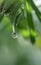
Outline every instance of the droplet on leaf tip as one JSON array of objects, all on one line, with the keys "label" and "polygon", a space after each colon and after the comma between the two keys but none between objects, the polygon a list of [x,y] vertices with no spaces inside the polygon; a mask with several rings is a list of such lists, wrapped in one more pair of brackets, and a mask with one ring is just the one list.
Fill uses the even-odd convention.
[{"label": "droplet on leaf tip", "polygon": [[14,38],[14,39],[18,37],[17,34],[18,33],[12,33],[12,38]]}]

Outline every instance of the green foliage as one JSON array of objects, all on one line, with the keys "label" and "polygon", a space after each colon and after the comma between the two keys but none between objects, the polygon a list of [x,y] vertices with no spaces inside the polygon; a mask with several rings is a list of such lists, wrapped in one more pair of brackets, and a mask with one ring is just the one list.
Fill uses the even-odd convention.
[{"label": "green foliage", "polygon": [[[41,23],[41,13],[38,9],[36,5],[34,4],[33,0],[3,0],[0,5],[0,23],[5,14],[8,18],[9,16],[9,18],[11,21],[11,27],[13,23],[13,26],[15,31],[12,32],[15,33],[17,32],[16,29],[16,27],[18,31],[19,29],[19,32],[24,36],[22,37],[29,38],[30,37],[32,43],[35,43],[36,32],[33,21],[32,14],[32,8],[33,8],[36,14],[40,21]],[[28,31],[28,29],[29,29],[29,30]],[[28,35],[28,33],[29,33],[29,34]]]},{"label": "green foliage", "polygon": [[35,5],[33,1],[31,0],[30,0],[30,4],[35,11],[36,14],[40,21],[41,23],[41,13]]},{"label": "green foliage", "polygon": [[2,14],[0,14],[0,23],[1,21],[2,20],[4,15]]}]

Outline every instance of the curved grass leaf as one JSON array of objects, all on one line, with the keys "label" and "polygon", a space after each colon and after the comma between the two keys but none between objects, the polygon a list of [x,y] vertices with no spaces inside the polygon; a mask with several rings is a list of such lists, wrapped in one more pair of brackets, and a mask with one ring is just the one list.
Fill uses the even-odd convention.
[{"label": "curved grass leaf", "polygon": [[14,33],[16,33],[16,32],[17,20],[21,14],[21,12],[19,13],[18,14],[15,18],[14,21],[14,31],[15,29]]}]

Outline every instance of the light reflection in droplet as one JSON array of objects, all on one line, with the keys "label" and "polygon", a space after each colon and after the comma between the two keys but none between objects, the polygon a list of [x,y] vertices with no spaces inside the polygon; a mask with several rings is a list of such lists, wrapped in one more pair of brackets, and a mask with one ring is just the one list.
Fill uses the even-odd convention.
[{"label": "light reflection in droplet", "polygon": [[12,33],[12,38],[14,38],[14,39],[18,37],[17,34],[18,33]]}]

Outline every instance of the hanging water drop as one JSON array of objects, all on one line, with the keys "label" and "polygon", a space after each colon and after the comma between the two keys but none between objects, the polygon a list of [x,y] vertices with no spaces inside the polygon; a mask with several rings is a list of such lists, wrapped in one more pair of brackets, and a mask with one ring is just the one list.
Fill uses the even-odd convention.
[{"label": "hanging water drop", "polygon": [[16,31],[14,24],[12,26],[12,32],[13,30],[12,34],[12,38],[17,38],[18,37]]},{"label": "hanging water drop", "polygon": [[12,33],[12,38],[17,38],[17,36],[18,38],[17,33]]}]

